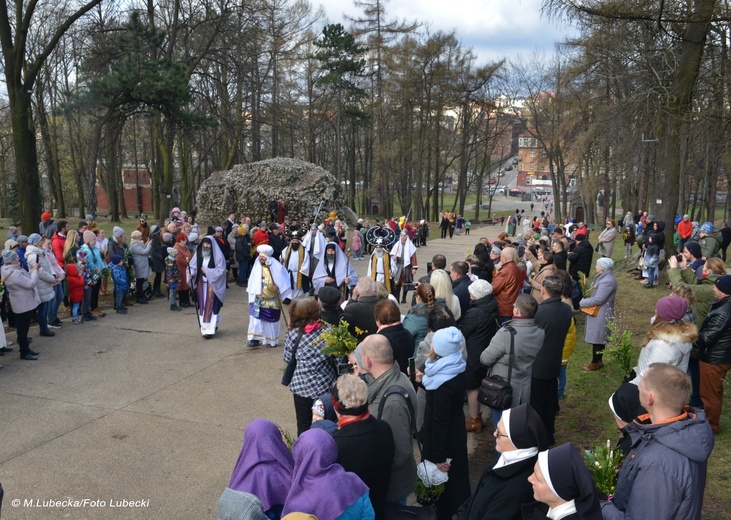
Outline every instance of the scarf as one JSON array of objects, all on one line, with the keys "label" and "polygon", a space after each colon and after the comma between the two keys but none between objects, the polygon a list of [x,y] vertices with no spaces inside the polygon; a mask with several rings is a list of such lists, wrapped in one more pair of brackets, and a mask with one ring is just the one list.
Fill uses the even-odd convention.
[{"label": "scarf", "polygon": [[493,470],[519,462],[534,457],[538,454],[538,450],[535,446],[530,448],[522,449],[518,449],[501,453],[500,457],[493,468]]},{"label": "scarf", "polygon": [[424,375],[422,383],[426,390],[434,390],[440,387],[444,383],[450,380],[455,376],[465,371],[466,367],[466,363],[462,356],[460,351],[443,357],[437,360],[431,359],[426,360]]},{"label": "scarf", "polygon": [[339,418],[338,423],[338,429],[341,429],[347,425],[366,420],[371,416],[369,411],[367,409],[363,414],[352,416],[354,415],[343,415]]}]

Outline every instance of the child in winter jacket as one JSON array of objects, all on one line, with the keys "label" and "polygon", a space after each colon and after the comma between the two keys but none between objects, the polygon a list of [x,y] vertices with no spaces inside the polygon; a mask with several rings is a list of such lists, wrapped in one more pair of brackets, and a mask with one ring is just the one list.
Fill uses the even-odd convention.
[{"label": "child in winter jacket", "polygon": [[170,311],[178,311],[183,310],[176,303],[176,298],[178,287],[180,280],[180,272],[176,258],[178,250],[172,247],[168,247],[167,250],[168,255],[165,260],[165,274],[166,282],[169,288],[169,293]]},{"label": "child in winter jacket", "polygon": [[363,259],[363,249],[362,238],[359,230],[354,230],[352,239],[352,243],[351,245],[354,259],[357,260]]},{"label": "child in winter jacket", "polygon": [[96,317],[92,315],[90,305],[91,305],[92,287],[95,282],[92,277],[92,273],[88,265],[88,257],[87,252],[82,249],[79,249],[76,254],[77,260],[77,269],[79,274],[84,278],[83,295],[83,301],[81,307],[82,316],[84,321],[92,321],[96,320]]},{"label": "child in winter jacket", "polygon": [[79,309],[84,299],[84,288],[85,284],[84,275],[79,272],[78,265],[77,263],[67,263],[65,267],[66,277],[68,288],[68,297],[71,304],[72,322],[75,324],[82,324],[83,320],[79,314]]},{"label": "child in winter jacket", "polygon": [[129,289],[129,283],[127,275],[127,269],[124,263],[124,259],[121,255],[115,254],[110,255],[110,262],[108,266],[111,272],[114,286],[113,295],[114,295],[115,309],[119,314],[127,314],[127,308],[123,306],[124,299]]}]

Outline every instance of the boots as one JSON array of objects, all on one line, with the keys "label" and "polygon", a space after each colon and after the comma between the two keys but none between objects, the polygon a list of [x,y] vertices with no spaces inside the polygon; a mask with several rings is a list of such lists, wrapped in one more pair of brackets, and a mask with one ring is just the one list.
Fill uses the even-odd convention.
[{"label": "boots", "polygon": [[482,432],[483,425],[481,411],[476,418],[469,417],[466,421],[466,431],[471,432],[473,431],[479,434]]},{"label": "boots", "polygon": [[392,295],[397,299],[395,300],[400,301],[401,288],[402,287],[398,285],[394,285],[392,288]]}]

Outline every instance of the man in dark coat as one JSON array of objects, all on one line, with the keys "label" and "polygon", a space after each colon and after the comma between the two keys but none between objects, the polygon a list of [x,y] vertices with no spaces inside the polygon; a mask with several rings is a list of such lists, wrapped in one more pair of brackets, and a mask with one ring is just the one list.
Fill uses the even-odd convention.
[{"label": "man in dark coat", "polygon": [[555,445],[554,430],[555,417],[558,409],[558,379],[561,369],[563,348],[567,334],[571,324],[572,314],[572,308],[561,300],[563,285],[561,278],[557,276],[548,276],[543,281],[541,291],[542,300],[539,304],[535,317],[535,324],[544,330],[545,334],[543,344],[534,361],[532,366],[530,403],[541,418],[548,434],[549,445]]},{"label": "man in dark coat", "polygon": [[355,327],[365,331],[364,337],[358,337],[359,340],[368,335],[376,333],[378,328],[375,321],[374,312],[375,306],[379,301],[376,291],[376,282],[370,278],[366,277],[360,279],[354,289],[352,297],[349,301],[345,308],[346,312],[351,314],[353,318],[352,326],[354,331]]},{"label": "man in dark coat", "polygon": [[580,279],[580,273],[584,273],[589,278],[593,256],[593,249],[590,243],[583,234],[578,234],[575,239],[576,244],[573,251],[568,256],[570,266],[568,271],[572,278],[578,282]]},{"label": "man in dark coat", "polygon": [[402,373],[406,374],[408,366],[408,359],[414,355],[414,341],[413,336],[409,331],[405,329],[400,319],[400,311],[397,305],[392,301],[387,299],[378,302],[374,309],[374,314],[379,333],[387,338],[392,348],[394,360],[398,363]]},{"label": "man in dark coat", "polygon": [[468,288],[471,283],[470,278],[466,275],[469,271],[469,265],[463,261],[455,261],[450,268],[450,277],[452,281],[453,289],[454,294],[458,297],[460,304],[461,316],[465,315],[470,305],[470,298]]},{"label": "man in dark coat", "polygon": [[385,520],[385,507],[395,449],[392,432],[389,424],[369,414],[367,384],[357,376],[348,374],[339,378],[333,390],[332,401],[338,418],[339,429],[332,434],[338,448],[338,462],[345,470],[356,474],[369,488],[369,495],[377,520]]},{"label": "man in dark coat", "polygon": [[287,246],[286,239],[281,230],[277,224],[273,223],[274,224],[270,224],[269,244],[274,250],[274,258],[280,259],[282,253]]}]

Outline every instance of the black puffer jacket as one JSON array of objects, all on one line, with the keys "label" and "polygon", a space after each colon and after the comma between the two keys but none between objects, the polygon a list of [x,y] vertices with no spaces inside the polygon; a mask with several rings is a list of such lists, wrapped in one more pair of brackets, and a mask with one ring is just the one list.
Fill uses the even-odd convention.
[{"label": "black puffer jacket", "polygon": [[579,279],[579,273],[583,273],[588,277],[590,273],[593,256],[594,251],[589,241],[585,239],[577,242],[575,248],[568,256],[570,263],[569,273],[573,279]]},{"label": "black puffer jacket", "polygon": [[152,240],[152,249],[150,255],[152,263],[152,268],[153,272],[160,273],[164,272],[165,268],[165,258],[167,255],[167,248],[163,245],[159,236],[155,236]]},{"label": "black puffer jacket", "polygon": [[701,355],[700,359],[706,363],[718,365],[731,363],[731,297],[726,297],[712,304],[711,309],[699,330],[699,335],[694,346],[700,349]]},{"label": "black puffer jacket", "polygon": [[472,389],[479,388],[481,382],[487,372],[487,368],[480,363],[480,355],[490,343],[497,330],[498,306],[497,301],[491,294],[477,300],[472,300],[469,308],[462,318],[460,328],[465,338],[467,353],[467,366],[466,370],[467,388]]},{"label": "black puffer jacket", "polygon": [[665,221],[657,221],[658,230],[651,230],[648,234],[648,238],[647,249],[649,256],[654,256],[659,255],[660,251],[663,249],[665,240],[664,232],[665,226]]}]

